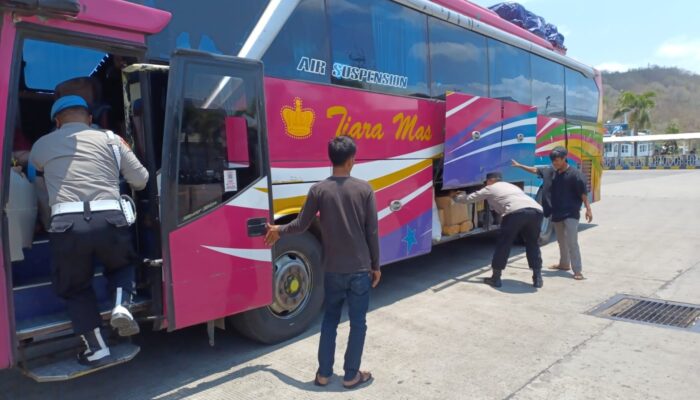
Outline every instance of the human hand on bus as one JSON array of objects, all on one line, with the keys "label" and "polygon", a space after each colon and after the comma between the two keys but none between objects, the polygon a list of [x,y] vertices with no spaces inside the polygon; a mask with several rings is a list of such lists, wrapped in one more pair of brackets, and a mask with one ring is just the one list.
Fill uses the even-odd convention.
[{"label": "human hand on bus", "polygon": [[519,167],[522,165],[514,159],[512,159],[511,162],[511,166],[515,167]]},{"label": "human hand on bus", "polygon": [[451,194],[452,199],[454,202],[461,203],[466,203],[467,201],[467,196],[466,192],[462,191],[456,191],[452,193]]},{"label": "human hand on bus", "polygon": [[371,286],[373,287],[371,288],[376,288],[381,278],[381,271],[379,270],[373,270],[370,272],[370,276],[372,280]]},{"label": "human hand on bus", "polygon": [[267,224],[267,232],[265,236],[265,244],[269,246],[271,246],[275,244],[280,238],[279,227],[278,225],[273,225]]}]

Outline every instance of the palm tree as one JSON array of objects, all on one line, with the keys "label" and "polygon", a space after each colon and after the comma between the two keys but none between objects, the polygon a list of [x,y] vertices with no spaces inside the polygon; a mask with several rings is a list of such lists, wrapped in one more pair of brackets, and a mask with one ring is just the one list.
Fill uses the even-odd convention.
[{"label": "palm tree", "polygon": [[655,103],[653,99],[657,93],[649,91],[642,94],[637,94],[627,91],[623,91],[618,100],[618,107],[612,118],[618,118],[627,114],[627,121],[634,136],[640,129],[644,129],[651,126],[650,115],[650,110],[655,107]]}]

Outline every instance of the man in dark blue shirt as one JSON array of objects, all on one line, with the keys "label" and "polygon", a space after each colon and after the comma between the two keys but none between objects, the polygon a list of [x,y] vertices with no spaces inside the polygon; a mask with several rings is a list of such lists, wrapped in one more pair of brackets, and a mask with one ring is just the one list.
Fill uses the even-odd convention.
[{"label": "man in dark blue shirt", "polygon": [[575,280],[584,280],[582,273],[582,264],[578,240],[578,228],[581,208],[584,204],[586,208],[586,220],[591,223],[593,216],[588,197],[588,192],[585,177],[577,168],[571,168],[567,161],[568,151],[563,147],[559,146],[554,148],[550,154],[550,159],[553,167],[537,168],[523,165],[514,160],[513,165],[539,176],[544,180],[543,194],[545,217],[551,216],[556,233],[560,251],[560,262],[551,268],[563,270],[573,269]]}]

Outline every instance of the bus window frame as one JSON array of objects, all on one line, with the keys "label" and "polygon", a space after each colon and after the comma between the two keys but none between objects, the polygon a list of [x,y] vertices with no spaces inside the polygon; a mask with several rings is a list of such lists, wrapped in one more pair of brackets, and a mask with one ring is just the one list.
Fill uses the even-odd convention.
[{"label": "bus window frame", "polygon": [[[93,36],[83,33],[35,25],[30,23],[18,23],[16,27],[16,35],[14,43],[13,54],[10,77],[10,81],[8,85],[8,116],[12,116],[6,120],[5,133],[10,132],[14,121],[18,105],[19,87],[19,79],[21,75],[23,44],[26,39],[37,40],[72,46],[86,47],[105,51],[107,53],[116,53],[139,60],[143,60],[145,55],[145,47],[134,43]],[[3,139],[3,160],[8,158],[11,153],[13,146],[14,135],[7,135]],[[9,199],[9,179],[2,183],[2,202],[3,208]],[[0,169],[3,178],[9,173],[10,163],[3,163]]]},{"label": "bus window frame", "polygon": [[[168,112],[171,105],[168,101],[171,96],[171,89],[181,92],[185,84],[182,75],[176,77],[171,81],[173,68],[172,56],[176,55],[180,57],[178,69],[183,67],[186,63],[211,66],[218,66],[229,61],[223,58],[235,59],[246,66],[256,64],[260,61],[188,49],[176,49],[172,54],[168,64],[172,67],[169,72],[166,105],[163,139],[163,160],[161,164],[161,196],[165,198],[164,194],[166,186],[168,186],[168,193],[172,195],[177,193],[180,157],[179,141],[171,134],[167,135]],[[258,116],[259,120],[258,129],[259,141],[257,156],[260,163],[259,170],[260,176],[246,186],[241,188],[235,195],[205,210],[201,214],[186,220],[179,220],[177,215],[179,207],[178,201],[170,202],[170,206],[161,208],[161,228],[168,233],[183,227],[221,208],[251,188],[263,178],[271,176],[267,132],[266,115]],[[176,128],[180,130],[183,118],[180,98],[178,97],[176,109],[172,111],[170,118],[177,118],[169,122],[174,123]],[[258,105],[258,113],[265,113],[264,72],[263,68],[263,78]],[[165,159],[173,156],[176,161],[169,162],[166,170]],[[270,203],[270,210],[274,209]],[[162,249],[165,255],[165,248]],[[168,177],[173,179],[163,179]]]},{"label": "bus window frame", "polygon": [[[10,80],[8,87],[8,106],[5,133],[10,132],[12,126],[15,122],[15,116],[18,105],[19,79],[21,75],[23,47],[24,41],[28,39],[44,41],[71,46],[87,47],[99,50],[103,50],[107,53],[116,53],[139,60],[143,60],[145,55],[145,47],[133,43],[92,36],[82,33],[40,26],[29,23],[18,23],[16,27],[16,34],[13,51],[13,58],[11,67]],[[12,152],[14,136],[6,134],[3,140],[3,159],[7,159]],[[9,179],[2,183],[2,204],[5,205],[9,199]],[[3,163],[0,172],[4,178],[8,172],[9,164]]]}]

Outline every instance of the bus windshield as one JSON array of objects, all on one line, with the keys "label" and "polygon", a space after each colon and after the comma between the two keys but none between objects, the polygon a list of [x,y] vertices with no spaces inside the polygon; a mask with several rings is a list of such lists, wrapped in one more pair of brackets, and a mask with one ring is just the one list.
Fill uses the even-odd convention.
[{"label": "bus windshield", "polygon": [[170,53],[176,48],[191,49],[205,51],[217,54],[236,55],[239,51],[268,4],[269,0],[247,1],[237,1],[233,7],[227,2],[215,1],[193,2],[189,0],[132,0],[133,2],[171,12],[173,17],[167,27],[157,34],[148,37],[148,58],[166,60],[170,58]]},{"label": "bus windshield", "polygon": [[[43,41],[27,39],[24,43],[23,53],[24,71],[24,77],[27,88],[43,91],[53,91],[57,84],[73,78],[91,76],[102,64],[108,56],[105,52],[79,47]],[[46,67],[51,64],[51,68]]]}]

